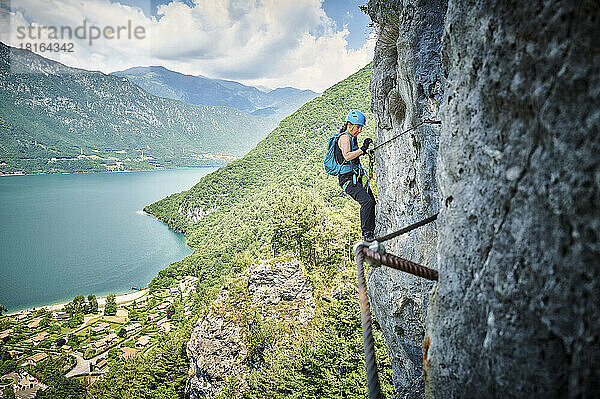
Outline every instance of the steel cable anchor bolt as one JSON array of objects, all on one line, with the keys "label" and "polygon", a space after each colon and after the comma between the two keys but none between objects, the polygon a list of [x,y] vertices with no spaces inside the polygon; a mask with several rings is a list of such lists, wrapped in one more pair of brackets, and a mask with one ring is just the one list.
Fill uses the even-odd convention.
[{"label": "steel cable anchor bolt", "polygon": [[[359,241],[355,244],[353,248],[353,252],[356,258],[361,247],[366,247],[372,251],[381,254],[385,254],[386,252],[385,248],[383,244],[375,240],[376,241]],[[381,265],[381,263],[375,260],[368,257],[364,257],[373,267],[377,267]]]}]

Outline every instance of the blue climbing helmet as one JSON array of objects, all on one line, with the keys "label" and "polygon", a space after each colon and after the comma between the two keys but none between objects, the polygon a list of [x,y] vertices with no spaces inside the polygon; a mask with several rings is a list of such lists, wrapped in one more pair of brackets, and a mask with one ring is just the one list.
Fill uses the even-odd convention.
[{"label": "blue climbing helmet", "polygon": [[351,110],[345,120],[355,125],[359,125],[364,126],[365,124],[366,118],[364,114],[360,111],[358,110]]}]

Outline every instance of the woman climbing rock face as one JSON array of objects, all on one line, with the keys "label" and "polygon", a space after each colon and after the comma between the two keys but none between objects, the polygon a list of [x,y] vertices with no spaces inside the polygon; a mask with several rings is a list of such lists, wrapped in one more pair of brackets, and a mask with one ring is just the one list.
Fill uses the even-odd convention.
[{"label": "woman climbing rock face", "polygon": [[364,140],[362,147],[358,147],[358,141],[357,137],[361,132],[366,120],[365,114],[357,110],[352,110],[348,115],[340,131],[346,133],[339,136],[338,142],[339,154],[336,150],[336,157],[339,157],[338,162],[344,164],[345,170],[340,173],[338,177],[340,185],[345,193],[349,195],[361,205],[360,214],[363,238],[367,241],[374,241],[375,219],[375,198],[369,186],[365,188],[362,181],[365,173],[360,164],[359,157],[367,153],[368,147],[372,144],[372,139],[368,138]]}]

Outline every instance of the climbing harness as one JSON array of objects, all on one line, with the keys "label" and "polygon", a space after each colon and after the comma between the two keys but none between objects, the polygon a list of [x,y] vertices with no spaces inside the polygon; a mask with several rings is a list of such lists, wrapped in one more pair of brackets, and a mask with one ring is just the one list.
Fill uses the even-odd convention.
[{"label": "climbing harness", "polygon": [[344,193],[346,189],[350,182],[356,185],[359,181],[362,186],[363,182],[360,179],[362,175],[367,176],[367,182],[364,186],[365,189],[369,189],[370,181],[373,176],[372,161],[370,157],[368,171],[366,170],[359,164],[357,169],[352,176],[352,178],[348,180],[341,186]]},{"label": "climbing harness", "polygon": [[374,154],[372,149],[368,153],[369,160],[368,163],[368,167],[366,171],[359,162],[357,165],[353,175],[352,178],[347,181],[342,185],[342,189],[344,193],[351,180],[354,185],[360,181],[361,186],[364,183],[360,179],[363,175],[367,177],[367,182],[364,188],[368,190],[370,186],[370,181],[373,177],[374,160],[373,156]]},{"label": "climbing harness", "polygon": [[369,399],[382,399],[377,367],[371,323],[370,308],[367,291],[363,264],[366,258],[375,266],[383,265],[434,281],[438,281],[438,272],[434,270],[386,252],[382,242],[392,239],[436,220],[438,213],[428,218],[378,238],[372,242],[360,241],[355,244],[353,250],[356,258],[358,287],[360,303],[363,339],[369,391]]},{"label": "climbing harness", "polygon": [[424,119],[423,121],[416,125],[408,129],[389,139],[384,142],[374,146],[373,151],[377,150],[379,148],[395,140],[400,137],[406,133],[416,129],[423,125],[428,124],[432,124],[439,125],[443,122],[440,121],[428,119]]}]

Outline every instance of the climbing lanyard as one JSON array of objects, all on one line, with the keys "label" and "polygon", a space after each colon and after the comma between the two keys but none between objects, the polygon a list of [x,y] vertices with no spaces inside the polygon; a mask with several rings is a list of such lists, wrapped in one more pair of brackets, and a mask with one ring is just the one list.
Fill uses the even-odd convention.
[{"label": "climbing lanyard", "polygon": [[373,152],[372,150],[368,152],[369,161],[368,162],[368,170],[366,170],[361,166],[360,168],[364,174],[365,175],[367,176],[367,182],[365,188],[367,191],[370,185],[370,180],[372,179],[373,175]]},{"label": "climbing lanyard", "polygon": [[375,354],[374,343],[372,332],[370,309],[366,287],[366,282],[363,265],[365,258],[368,258],[373,265],[384,265],[421,277],[434,281],[438,281],[438,272],[434,270],[386,252],[381,243],[399,236],[436,220],[438,213],[428,218],[378,238],[372,242],[360,241],[354,245],[354,252],[356,257],[358,286],[361,312],[361,317],[363,336],[363,342],[368,381],[369,395],[369,399],[382,399]]},{"label": "climbing lanyard", "polygon": [[[441,124],[441,121],[426,119],[418,124],[408,129],[389,139],[384,142],[377,145],[372,149],[368,151],[369,160],[368,163],[368,171],[367,171],[359,165],[360,170],[366,175],[368,179],[365,188],[369,189],[368,188],[371,180],[373,176],[374,160],[374,151],[387,144],[397,139],[406,133],[416,129],[423,125],[428,124]],[[356,184],[358,177],[355,173],[352,179],[353,183]],[[349,183],[349,181],[342,186],[342,188],[344,191]]]},{"label": "climbing lanyard", "polygon": [[374,157],[373,158],[374,152],[375,151],[371,150],[368,152],[369,161],[368,162],[368,168],[369,172],[368,177],[367,187],[369,187],[369,185],[370,181],[373,176],[373,171],[374,163],[373,165]]}]

